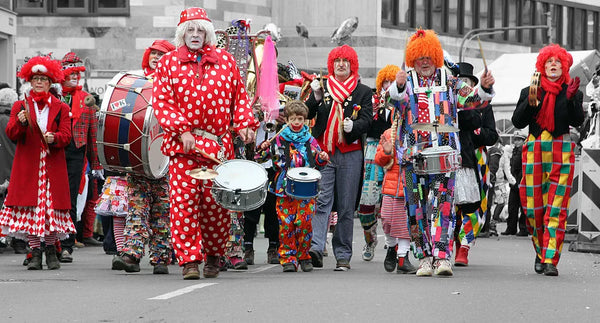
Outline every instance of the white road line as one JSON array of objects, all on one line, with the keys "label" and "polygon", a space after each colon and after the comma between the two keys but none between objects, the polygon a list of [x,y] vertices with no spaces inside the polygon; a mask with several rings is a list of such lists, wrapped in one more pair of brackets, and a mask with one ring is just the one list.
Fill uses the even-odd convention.
[{"label": "white road line", "polygon": [[213,285],[215,285],[218,283],[202,283],[200,284],[194,285],[179,289],[172,292],[171,292],[157,296],[156,297],[148,298],[148,300],[164,300],[176,297],[193,291],[194,290],[206,287]]},{"label": "white road line", "polygon": [[251,273],[258,273],[275,267],[279,265],[271,264],[269,265],[262,266],[254,270],[248,272]]}]

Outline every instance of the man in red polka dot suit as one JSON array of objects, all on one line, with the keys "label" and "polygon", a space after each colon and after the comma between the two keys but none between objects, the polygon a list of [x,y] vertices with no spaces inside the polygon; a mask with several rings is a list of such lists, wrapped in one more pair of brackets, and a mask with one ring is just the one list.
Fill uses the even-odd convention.
[{"label": "man in red polka dot suit", "polygon": [[155,71],[153,105],[155,115],[165,132],[162,148],[163,154],[169,156],[170,206],[172,241],[178,262],[183,268],[184,279],[200,279],[198,265],[206,260],[203,272],[204,277],[211,278],[218,276],[218,257],[224,253],[229,231],[229,217],[225,209],[216,204],[210,192],[210,184],[190,177],[189,171],[202,166],[213,167],[216,159],[223,161],[234,157],[232,131],[236,132],[246,144],[254,140],[254,131],[258,126],[251,109],[246,91],[233,56],[224,50],[217,49],[214,27],[202,8],[188,8],[181,13],[180,21],[176,30],[175,43],[177,49],[162,56]]}]

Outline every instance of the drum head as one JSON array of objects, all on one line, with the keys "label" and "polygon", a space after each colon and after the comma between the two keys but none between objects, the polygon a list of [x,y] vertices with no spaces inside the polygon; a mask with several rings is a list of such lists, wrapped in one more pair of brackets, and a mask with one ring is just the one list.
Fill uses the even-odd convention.
[{"label": "drum head", "polygon": [[224,188],[232,190],[236,190],[238,189],[244,191],[255,189],[263,183],[268,182],[268,176],[264,167],[257,163],[251,161],[239,159],[234,159],[225,162],[214,169],[218,172],[218,176],[213,181]]},{"label": "drum head", "polygon": [[321,179],[321,174],[318,170],[307,167],[298,167],[289,169],[286,176],[291,179],[298,182],[314,182]]}]

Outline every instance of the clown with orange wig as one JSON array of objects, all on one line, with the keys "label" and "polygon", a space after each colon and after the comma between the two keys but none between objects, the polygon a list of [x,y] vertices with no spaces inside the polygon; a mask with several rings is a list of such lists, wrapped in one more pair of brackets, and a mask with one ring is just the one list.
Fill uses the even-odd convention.
[{"label": "clown with orange wig", "polygon": [[387,65],[379,71],[376,78],[376,91],[373,96],[373,118],[372,125],[367,132],[366,146],[365,149],[363,182],[360,202],[358,210],[358,214],[364,231],[365,245],[362,252],[362,260],[369,261],[373,259],[377,242],[377,219],[379,215],[378,205],[381,199],[381,192],[384,176],[384,172],[383,168],[375,163],[374,159],[380,137],[386,129],[390,128],[393,116],[393,102],[389,99],[388,87],[394,82],[396,74],[401,69],[395,65]]},{"label": "clown with orange wig", "polygon": [[71,125],[69,115],[69,106],[50,93],[51,84],[62,82],[63,76],[60,62],[46,56],[38,56],[28,60],[22,67],[18,76],[31,84],[31,90],[24,94],[26,99],[14,102],[6,130],[7,136],[17,144],[8,191],[4,206],[0,212],[0,226],[3,233],[23,239],[27,239],[32,250],[32,257],[27,266],[27,270],[42,270],[42,258],[41,241],[45,242],[46,265],[48,269],[60,269],[60,264],[56,254],[55,242],[76,231],[69,214],[71,206],[69,194],[65,188],[69,185],[64,150],[71,140]]},{"label": "clown with orange wig", "polygon": [[475,88],[448,74],[444,68],[444,56],[440,41],[433,30],[419,30],[410,37],[405,54],[407,66],[413,68],[407,72],[402,70],[397,73],[395,83],[390,88],[391,97],[401,102],[402,129],[399,135],[405,150],[401,150],[402,156],[398,156],[398,160],[406,162],[403,176],[405,181],[404,186],[412,248],[415,256],[420,260],[417,276],[430,276],[434,275],[449,276],[453,274],[450,260],[453,249],[453,233],[455,222],[455,210],[454,193],[455,171],[453,167],[442,167],[438,170],[427,168],[425,173],[418,170],[414,163],[425,148],[435,152],[443,150],[458,156],[460,151],[459,132],[436,132],[432,130],[412,129],[415,124],[436,124],[444,126],[448,129],[458,128],[458,111],[464,109],[485,108],[493,95],[492,87],[494,79],[490,72],[482,75],[480,83]]},{"label": "clown with orange wig", "polygon": [[322,177],[320,182],[321,192],[317,202],[317,208],[313,221],[313,237],[310,252],[314,267],[321,267],[327,234],[328,218],[333,206],[335,191],[338,222],[333,237],[332,244],[337,263],[335,270],[344,271],[350,269],[350,261],[352,256],[353,218],[360,182],[363,160],[363,146],[360,138],[366,134],[373,120],[372,95],[371,89],[360,82],[358,58],[354,49],[347,45],[335,48],[329,53],[327,63],[329,75],[322,89],[317,79],[311,83],[312,93],[306,103],[309,108],[309,119],[317,118],[311,133],[319,143],[322,149],[328,153],[331,162],[321,171]]},{"label": "clown with orange wig", "polygon": [[531,86],[521,90],[519,101],[512,117],[513,124],[520,129],[528,127],[529,135],[522,149],[523,175],[520,184],[520,193],[522,206],[527,218],[527,227],[532,239],[536,254],[534,269],[537,273],[549,276],[558,276],[557,268],[564,240],[571,188],[573,180],[575,157],[573,151],[576,143],[570,140],[570,127],[578,127],[584,122],[584,114],[582,106],[583,94],[579,89],[580,81],[578,77],[571,79],[569,73],[574,59],[565,49],[553,43],[541,49],[536,62],[536,69],[540,74],[541,86],[535,91],[530,91]]}]

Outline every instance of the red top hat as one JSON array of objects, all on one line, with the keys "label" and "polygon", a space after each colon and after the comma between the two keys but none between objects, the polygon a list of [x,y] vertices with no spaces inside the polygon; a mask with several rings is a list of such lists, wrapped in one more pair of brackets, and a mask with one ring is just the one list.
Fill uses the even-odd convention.
[{"label": "red top hat", "polygon": [[211,22],[211,21],[207,16],[205,9],[197,7],[191,7],[193,8],[188,8],[182,11],[180,15],[180,20],[178,24],[178,26],[187,21],[200,19],[205,20]]}]

